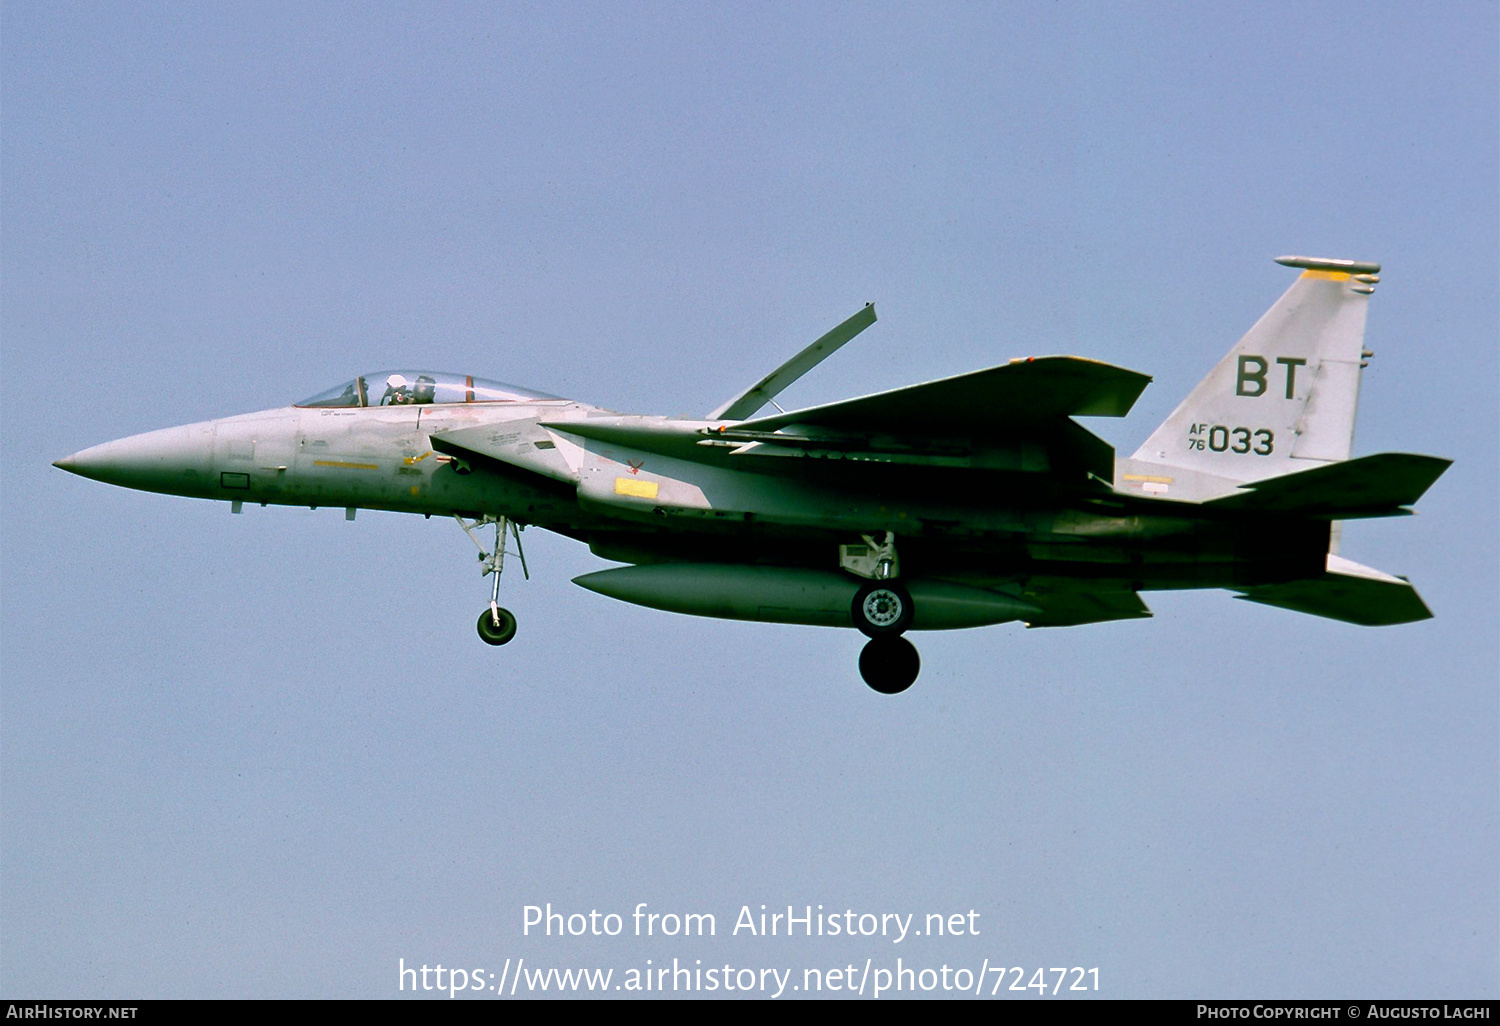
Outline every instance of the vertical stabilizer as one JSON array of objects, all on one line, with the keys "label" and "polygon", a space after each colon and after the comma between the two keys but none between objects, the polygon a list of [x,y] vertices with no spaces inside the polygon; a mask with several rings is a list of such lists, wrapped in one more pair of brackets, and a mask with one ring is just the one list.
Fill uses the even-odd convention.
[{"label": "vertical stabilizer", "polygon": [[1323,462],[1346,461],[1351,454],[1361,372],[1367,301],[1378,279],[1379,264],[1283,256],[1276,262],[1303,270],[1298,279],[1136,452],[1132,459],[1187,468],[1242,482],[1290,473]]}]

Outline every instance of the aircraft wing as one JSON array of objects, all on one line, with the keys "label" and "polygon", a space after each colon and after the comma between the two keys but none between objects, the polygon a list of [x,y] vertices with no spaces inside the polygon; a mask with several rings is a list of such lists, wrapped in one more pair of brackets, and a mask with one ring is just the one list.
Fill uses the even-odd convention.
[{"label": "aircraft wing", "polygon": [[1033,578],[1022,591],[1021,597],[1041,609],[1040,614],[1023,617],[1028,628],[1072,626],[1125,619],[1148,618],[1154,615],[1134,590],[1103,590],[1082,585],[1074,580]]},{"label": "aircraft wing", "polygon": [[799,461],[811,472],[819,459],[838,459],[849,464],[897,464],[1025,472],[1083,472],[1107,480],[1113,469],[1114,449],[1070,418],[1074,416],[1124,416],[1151,378],[1101,362],[1072,357],[1048,357],[1014,361],[1000,366],[850,400],[739,422],[677,420],[663,417],[602,416],[540,424],[559,433],[691,461],[759,472],[787,472]]},{"label": "aircraft wing", "polygon": [[1068,356],[1016,359],[1004,365],[839,402],[741,422],[740,429],[770,432],[793,426],[900,435],[988,434],[1035,426],[1069,416],[1124,416],[1150,381],[1150,376],[1098,361]]}]

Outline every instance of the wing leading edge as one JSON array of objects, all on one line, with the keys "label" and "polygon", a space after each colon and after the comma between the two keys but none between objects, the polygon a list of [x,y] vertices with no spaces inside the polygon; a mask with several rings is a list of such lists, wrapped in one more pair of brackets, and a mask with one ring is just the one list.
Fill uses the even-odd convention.
[{"label": "wing leading edge", "polygon": [[1151,379],[1148,375],[1096,361],[1067,355],[1021,359],[986,369],[870,395],[743,422],[740,428],[773,432],[793,425],[889,434],[988,434],[1072,416],[1124,417]]}]

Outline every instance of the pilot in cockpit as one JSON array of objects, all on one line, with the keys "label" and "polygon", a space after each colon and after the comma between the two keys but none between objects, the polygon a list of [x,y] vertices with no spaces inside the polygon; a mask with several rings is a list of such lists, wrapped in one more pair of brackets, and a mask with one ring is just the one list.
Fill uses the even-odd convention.
[{"label": "pilot in cockpit", "polygon": [[403,375],[396,373],[389,376],[386,383],[386,388],[381,398],[379,405],[400,405],[412,402],[412,397],[408,389],[408,381]]}]

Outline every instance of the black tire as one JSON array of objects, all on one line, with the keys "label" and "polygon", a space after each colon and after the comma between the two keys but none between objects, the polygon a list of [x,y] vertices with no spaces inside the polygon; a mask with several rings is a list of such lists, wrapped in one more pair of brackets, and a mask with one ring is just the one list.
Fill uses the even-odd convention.
[{"label": "black tire", "polygon": [[858,658],[861,676],[869,687],[882,694],[898,694],[909,688],[919,674],[920,668],[920,657],[914,645],[903,637],[877,637],[867,642]]},{"label": "black tire", "polygon": [[851,613],[855,625],[862,633],[871,638],[900,636],[910,625],[914,614],[910,596],[904,587],[893,581],[870,581],[861,586],[852,602]]},{"label": "black tire", "polygon": [[482,640],[491,645],[496,646],[504,645],[514,638],[517,628],[516,617],[506,609],[498,609],[499,625],[494,624],[491,610],[487,609],[481,614],[477,623],[477,631]]}]

